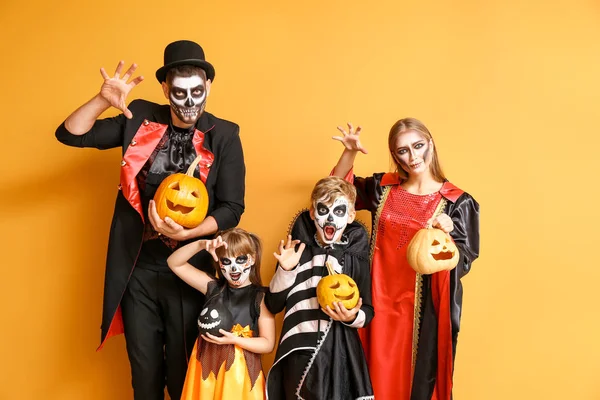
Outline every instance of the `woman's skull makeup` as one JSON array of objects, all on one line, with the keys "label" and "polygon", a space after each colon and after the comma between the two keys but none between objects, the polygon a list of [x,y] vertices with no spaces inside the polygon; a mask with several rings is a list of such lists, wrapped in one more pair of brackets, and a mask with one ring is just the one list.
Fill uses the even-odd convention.
[{"label": "woman's skull makeup", "polygon": [[250,255],[241,255],[236,257],[223,257],[219,259],[219,264],[222,274],[231,286],[241,286],[245,284],[249,278],[250,271],[254,263],[254,258]]},{"label": "woman's skull makeup", "polygon": [[339,242],[347,224],[349,223],[350,211],[349,203],[346,197],[341,196],[335,199],[333,203],[329,205],[324,204],[323,202],[319,201],[314,206],[314,218],[319,238],[323,243],[328,244]]},{"label": "woman's skull makeup", "polygon": [[187,124],[194,124],[203,112],[206,104],[207,97],[206,80],[203,76],[197,75],[187,77],[175,76],[172,81],[170,86],[169,93],[170,104],[177,117],[183,122]]},{"label": "woman's skull makeup", "polygon": [[394,156],[396,160],[404,171],[410,174],[413,173],[420,173],[427,170],[431,161],[432,140],[428,140],[419,133],[411,130],[403,133],[396,139],[396,150]]}]

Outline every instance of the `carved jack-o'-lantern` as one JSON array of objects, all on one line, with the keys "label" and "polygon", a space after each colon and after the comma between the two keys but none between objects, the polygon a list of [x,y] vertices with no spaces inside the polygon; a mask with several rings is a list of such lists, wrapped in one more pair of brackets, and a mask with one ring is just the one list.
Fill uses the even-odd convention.
[{"label": "carved jack-o'-lantern", "polygon": [[459,257],[459,252],[455,244],[447,233],[439,229],[434,228],[420,229],[415,235],[409,244],[407,250],[407,260],[409,264],[417,273],[424,274],[432,274],[440,271],[454,269],[458,263]]},{"label": "carved jack-o'-lantern", "polygon": [[201,158],[200,154],[190,166],[185,174],[181,173],[173,174],[164,179],[156,191],[154,198],[158,215],[163,219],[167,216],[180,225],[186,228],[193,228],[199,225],[203,221],[206,216],[209,201],[207,190],[203,182],[192,175]]},{"label": "carved jack-o'-lantern", "polygon": [[226,331],[231,331],[233,324],[233,318],[230,311],[226,308],[222,302],[212,302],[205,305],[198,318],[199,334],[211,333],[209,334],[220,337],[223,336],[219,331],[220,328]]},{"label": "carved jack-o'-lantern", "polygon": [[358,288],[354,280],[349,276],[345,274],[336,274],[329,262],[327,262],[327,266],[329,274],[321,279],[317,286],[317,298],[320,305],[324,308],[328,305],[333,311],[334,307],[333,302],[341,302],[346,309],[353,309],[358,303],[360,295]]}]

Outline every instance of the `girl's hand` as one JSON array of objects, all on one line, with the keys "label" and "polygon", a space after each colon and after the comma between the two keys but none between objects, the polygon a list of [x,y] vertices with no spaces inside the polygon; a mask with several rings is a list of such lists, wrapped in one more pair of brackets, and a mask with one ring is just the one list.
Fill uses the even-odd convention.
[{"label": "girl's hand", "polygon": [[354,320],[362,305],[362,298],[360,298],[359,301],[355,307],[349,310],[345,308],[341,302],[333,302],[334,307],[333,311],[329,305],[325,308],[321,308],[321,310],[335,321],[346,322],[350,322]]},{"label": "girl's hand", "polygon": [[433,219],[432,223],[432,227],[440,229],[446,233],[450,233],[454,228],[454,224],[452,220],[447,214],[443,213]]},{"label": "girl's hand", "polygon": [[275,251],[274,256],[278,261],[280,265],[284,270],[289,271],[298,265],[301,256],[305,248],[305,244],[303,243],[300,244],[298,251],[295,251],[295,246],[301,241],[297,240],[292,240],[291,235],[288,235],[287,242],[284,247],[284,240],[281,240],[279,247],[279,254]]},{"label": "girl's hand", "polygon": [[223,345],[226,344],[236,344],[238,337],[231,332],[226,331],[222,329],[218,331],[224,336],[219,337],[212,335],[208,332],[202,335],[201,334],[202,339],[215,344]]},{"label": "girl's hand", "polygon": [[219,262],[218,258],[216,254],[216,249],[220,247],[225,247],[226,250],[228,246],[227,242],[223,241],[222,237],[218,235],[218,237],[212,240],[206,240],[205,249],[205,250],[211,254],[215,262]]},{"label": "girl's hand", "polygon": [[359,151],[367,155],[368,151],[361,145],[359,135],[361,131],[361,127],[360,126],[354,129],[351,123],[347,123],[348,127],[348,131],[338,125],[337,129],[342,133],[343,136],[333,136],[332,139],[339,141],[344,145],[347,150],[355,152]]}]

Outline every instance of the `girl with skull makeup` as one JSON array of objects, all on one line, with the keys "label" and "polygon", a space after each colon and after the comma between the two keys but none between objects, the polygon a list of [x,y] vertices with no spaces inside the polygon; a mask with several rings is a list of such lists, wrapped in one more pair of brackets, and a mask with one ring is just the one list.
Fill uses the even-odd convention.
[{"label": "girl with skull makeup", "polygon": [[[261,246],[258,237],[239,228],[234,228],[223,232],[215,240],[198,240],[176,250],[166,261],[173,272],[189,285],[206,295],[206,301],[198,319],[199,336],[191,356],[181,400],[256,400],[263,399],[265,383],[261,365],[260,354],[272,352],[275,341],[275,325],[273,316],[264,305],[264,293],[260,277]],[[217,280],[189,264],[188,260],[201,250],[206,250],[214,259],[220,276]]]},{"label": "girl with skull makeup", "polygon": [[[366,352],[375,395],[379,399],[450,400],[452,395],[452,378],[462,304],[462,286],[460,279],[468,273],[479,252],[479,205],[470,195],[448,182],[441,169],[432,136],[423,123],[412,118],[398,120],[392,127],[388,137],[388,146],[397,171],[390,173],[379,173],[367,178],[353,176],[353,163],[358,152],[368,153],[360,142],[360,127],[354,129],[350,123],[347,130],[338,126],[343,136],[332,137],[344,145],[344,150],[332,174],[354,183],[358,193],[356,203],[356,210],[368,210],[372,213],[371,264],[373,292],[372,299],[377,315],[367,329],[361,330],[361,339]],[[408,264],[406,254],[408,244],[416,232],[429,225],[449,233],[461,255],[456,269],[427,275],[417,274]]]}]

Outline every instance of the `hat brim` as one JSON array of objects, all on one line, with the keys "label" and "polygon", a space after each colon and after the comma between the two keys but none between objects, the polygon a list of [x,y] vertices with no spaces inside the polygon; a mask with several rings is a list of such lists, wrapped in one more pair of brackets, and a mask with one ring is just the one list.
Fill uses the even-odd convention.
[{"label": "hat brim", "polygon": [[173,68],[179,66],[186,65],[190,65],[199,67],[205,71],[207,76],[207,79],[212,81],[214,80],[215,72],[214,67],[209,63],[203,60],[195,59],[187,59],[185,60],[180,60],[163,66],[156,71],[156,76],[157,80],[161,83],[166,81],[166,76],[168,71]]}]

